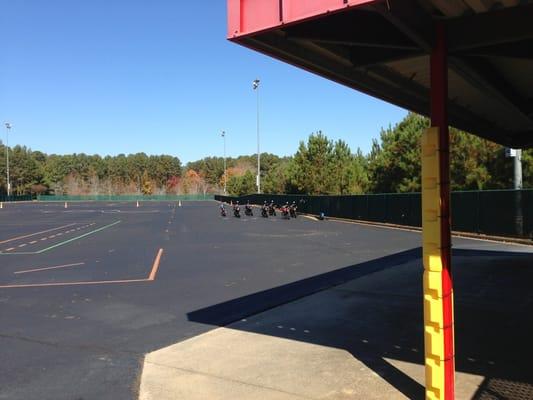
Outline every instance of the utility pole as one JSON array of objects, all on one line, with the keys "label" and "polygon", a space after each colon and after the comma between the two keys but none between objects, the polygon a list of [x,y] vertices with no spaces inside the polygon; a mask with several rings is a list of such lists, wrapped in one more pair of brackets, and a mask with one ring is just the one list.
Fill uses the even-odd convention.
[{"label": "utility pole", "polygon": [[515,223],[515,233],[519,236],[523,236],[523,223],[522,200],[522,191],[521,193],[522,185],[522,150],[518,149],[506,148],[505,150],[505,154],[507,158],[513,158],[514,172],[514,183],[513,187],[515,191],[514,194]]},{"label": "utility pole", "polygon": [[516,231],[517,235],[522,236],[523,234],[523,221],[522,198],[522,159],[522,149],[516,149],[516,153],[514,157],[514,179],[515,199],[516,218],[515,223]]},{"label": "utility pole", "polygon": [[9,134],[12,127],[12,125],[8,122],[5,123],[6,131],[6,179],[7,191],[8,201],[11,194],[10,170],[9,167]]},{"label": "utility pole", "polygon": [[223,130],[221,135],[223,139],[224,147],[224,195],[226,195],[227,191],[227,178],[226,159],[226,132],[224,131]]},{"label": "utility pole", "polygon": [[257,96],[256,97],[256,106],[257,110],[256,111],[257,123],[256,127],[257,131],[257,178],[256,176],[257,193],[259,194],[261,193],[260,170],[260,142],[259,119],[259,88],[260,80],[256,78],[253,82],[253,88],[256,92]]},{"label": "utility pole", "polygon": [[521,190],[523,185],[522,180],[522,150],[520,149],[516,149],[515,151],[514,162],[514,189],[517,190]]}]

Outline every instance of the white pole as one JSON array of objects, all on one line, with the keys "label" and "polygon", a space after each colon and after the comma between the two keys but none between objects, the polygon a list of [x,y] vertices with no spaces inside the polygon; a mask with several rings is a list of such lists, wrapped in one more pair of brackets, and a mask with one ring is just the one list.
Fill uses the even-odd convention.
[{"label": "white pole", "polygon": [[227,191],[227,178],[226,159],[226,135],[225,131],[222,131],[222,135],[224,144],[224,195],[226,195]]},{"label": "white pole", "polygon": [[521,190],[523,186],[522,175],[522,149],[516,149],[514,160],[514,189],[516,190],[515,197],[515,210],[516,208],[515,217],[515,224],[516,232],[519,236],[523,236],[523,224],[522,195]]},{"label": "white pole", "polygon": [[522,189],[522,184],[523,186],[522,179],[522,150],[520,149],[516,149],[516,153],[514,159],[514,190],[518,190]]},{"label": "white pole", "polygon": [[256,123],[257,135],[257,176],[256,180],[257,187],[257,191],[260,195],[261,191],[260,172],[260,131],[259,126],[260,128],[259,119],[259,86],[261,80],[257,79],[253,81],[253,87],[256,92],[256,115],[257,119]]},{"label": "white pole", "polygon": [[11,124],[7,122],[5,123],[6,131],[6,177],[7,193],[8,197],[10,196],[11,192],[10,173],[9,164],[9,133],[11,128]]}]

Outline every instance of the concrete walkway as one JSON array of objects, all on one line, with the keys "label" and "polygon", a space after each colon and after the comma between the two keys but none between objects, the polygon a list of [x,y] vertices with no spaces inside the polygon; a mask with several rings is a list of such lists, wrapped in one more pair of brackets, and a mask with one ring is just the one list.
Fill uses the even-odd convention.
[{"label": "concrete walkway", "polygon": [[[323,399],[422,399],[424,395],[424,380],[420,261],[411,261],[314,294],[146,355],[140,387],[140,400],[260,399],[264,400]],[[521,271],[517,280],[533,276],[531,255],[514,248],[515,253],[504,253],[493,250],[459,250],[454,259],[456,268],[457,362],[456,399],[488,398],[524,399],[533,397],[533,379],[527,376],[527,359],[531,357],[532,350],[523,346],[520,332],[532,333],[532,322],[523,318],[524,313],[531,315],[533,306],[527,285],[509,281],[513,272]],[[495,330],[492,326],[500,317],[508,323],[514,323],[513,332]],[[507,277],[507,289],[497,285],[499,275]],[[494,351],[494,343],[506,342],[505,349]],[[514,361],[511,356],[520,350],[527,352]],[[506,382],[506,388],[499,393],[500,382]],[[485,397],[503,395],[507,397]]]}]

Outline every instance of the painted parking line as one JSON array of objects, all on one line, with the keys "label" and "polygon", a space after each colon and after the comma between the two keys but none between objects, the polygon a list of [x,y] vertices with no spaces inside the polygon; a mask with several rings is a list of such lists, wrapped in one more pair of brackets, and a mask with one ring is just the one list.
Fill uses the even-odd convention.
[{"label": "painted parking line", "polygon": [[11,242],[13,241],[22,239],[37,235],[54,231],[68,227],[75,225],[76,225],[76,223],[72,223],[66,225],[51,229],[21,236],[16,237],[0,241],[0,244]]},{"label": "painted parking line", "polygon": [[95,281],[69,282],[36,283],[38,284],[22,284],[4,285],[0,285],[0,289],[27,288],[43,287],[66,286],[74,286],[95,285],[118,284],[138,283],[149,282],[154,282],[159,268],[161,258],[164,250],[160,248],[157,253],[148,278],[134,279],[111,280]]},{"label": "painted parking line", "polygon": [[160,248],[157,254],[153,264],[152,269],[148,278],[148,280],[152,281],[154,280],[156,276],[158,271],[161,258],[164,249]]},{"label": "painted parking line", "polygon": [[58,269],[76,266],[85,265],[84,261],[79,263],[65,264],[64,265],[54,266],[41,268],[37,268],[26,270],[12,272],[15,274],[21,274],[35,272],[50,270],[54,269]]},{"label": "painted parking line", "polygon": [[[85,237],[96,233],[109,228],[122,222],[119,220],[112,223],[88,232],[73,238],[60,242],[43,249],[37,251],[31,252],[9,252],[11,253],[0,252],[0,256],[3,255],[21,255],[36,254],[40,254],[48,251],[53,249],[67,244]],[[56,237],[53,235],[48,238]]]}]

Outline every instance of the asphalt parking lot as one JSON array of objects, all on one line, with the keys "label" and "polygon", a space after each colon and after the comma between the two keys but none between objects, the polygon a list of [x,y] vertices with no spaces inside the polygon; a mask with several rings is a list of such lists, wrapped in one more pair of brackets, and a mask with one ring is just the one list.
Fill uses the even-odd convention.
[{"label": "asphalt parking lot", "polygon": [[[243,318],[364,275],[375,273],[420,258],[420,233],[327,221],[321,222],[302,217],[288,221],[277,218],[263,219],[259,216],[221,219],[216,202],[186,202],[180,207],[175,203],[142,202],[138,208],[135,203],[86,203],[39,203],[7,204],[0,213],[0,399],[132,399],[137,397],[143,356],[147,353]],[[482,256],[484,252],[519,254],[522,265],[533,265],[529,249],[456,238],[454,242],[457,250],[472,251],[471,256]],[[475,274],[463,274],[461,286],[474,291],[464,298],[478,301],[490,289],[472,286],[480,277]],[[524,287],[520,307],[525,311],[533,308],[533,298]],[[530,322],[522,326],[522,333],[532,333]],[[533,274],[530,267],[521,277],[527,281]]]}]

